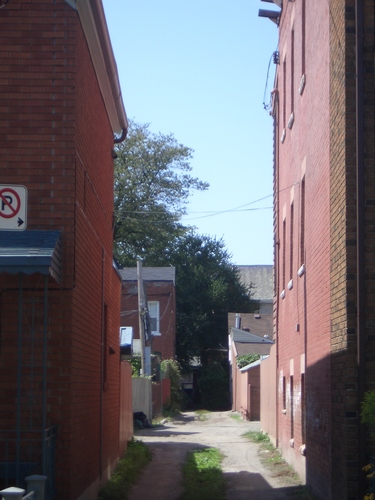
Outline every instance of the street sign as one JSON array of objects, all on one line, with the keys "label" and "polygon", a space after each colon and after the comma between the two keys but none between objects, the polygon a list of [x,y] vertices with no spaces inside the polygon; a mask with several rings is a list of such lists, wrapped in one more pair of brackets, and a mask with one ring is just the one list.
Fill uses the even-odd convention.
[{"label": "street sign", "polygon": [[0,185],[0,230],[25,230],[27,226],[27,190],[25,186],[17,185]]}]

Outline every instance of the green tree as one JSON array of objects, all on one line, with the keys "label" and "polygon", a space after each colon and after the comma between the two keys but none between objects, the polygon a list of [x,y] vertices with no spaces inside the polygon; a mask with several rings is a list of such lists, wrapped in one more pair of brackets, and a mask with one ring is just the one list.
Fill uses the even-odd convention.
[{"label": "green tree", "polygon": [[242,368],[260,359],[260,355],[259,354],[251,353],[252,354],[247,354],[240,356],[237,357],[237,364],[238,368]]},{"label": "green tree", "polygon": [[170,264],[176,267],[177,333],[176,345],[177,357],[182,363],[187,364],[193,357],[199,357],[203,365],[217,355],[218,350],[226,349],[228,340],[228,312],[254,312],[258,303],[251,298],[251,288],[247,288],[240,282],[238,268],[231,263],[230,255],[226,249],[223,241],[189,232],[176,239],[170,255]]},{"label": "green tree", "polygon": [[208,184],[190,176],[191,169],[190,162],[193,150],[178,143],[172,134],[167,135],[151,133],[147,124],[142,125],[131,122],[127,139],[116,147],[114,194],[114,224],[115,256],[123,266],[136,266],[136,258],[141,258],[145,265],[162,265],[161,259],[172,245],[174,240],[184,234],[187,229],[179,222],[186,209],[187,200],[192,190],[204,190],[208,188]]}]

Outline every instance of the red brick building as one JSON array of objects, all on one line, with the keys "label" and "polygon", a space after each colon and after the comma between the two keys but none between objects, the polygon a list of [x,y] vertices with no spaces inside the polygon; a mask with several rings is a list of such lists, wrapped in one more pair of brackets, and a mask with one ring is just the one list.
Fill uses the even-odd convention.
[{"label": "red brick building", "polygon": [[[174,359],[176,352],[176,305],[175,282],[175,267],[146,267],[142,269],[142,274],[148,309],[150,320],[150,328],[152,336],[152,340],[151,353],[159,353],[162,359]],[[121,326],[131,328],[133,332],[133,350],[139,353],[140,348],[139,321],[137,268],[125,268],[120,270],[122,281],[121,316]]]},{"label": "red brick building", "polygon": [[374,2],[347,0],[300,0],[281,2],[275,0],[277,15],[261,13],[277,21],[279,32],[278,52],[274,55],[277,66],[272,112],[274,118],[275,258],[275,327],[277,373],[277,442],[284,456],[297,470],[318,498],[327,499],[362,498],[365,486],[362,467],[373,453],[364,427],[360,423],[360,403],[366,390],[374,388],[374,289],[374,199]]},{"label": "red brick building", "polygon": [[[0,482],[20,486],[26,474],[40,473],[48,475],[48,498],[71,500],[96,498],[98,487],[110,474],[117,462],[126,434],[122,424],[120,433],[120,382],[119,329],[121,278],[113,265],[112,252],[113,188],[113,158],[114,136],[124,140],[127,124],[115,64],[101,1],[27,0],[2,1],[0,12],[0,128],[1,169],[0,234],[0,386],[1,390],[0,425]],[[26,204],[27,220],[4,229],[4,221],[15,218],[21,207]],[[18,186],[27,188],[27,199],[14,194]]]}]

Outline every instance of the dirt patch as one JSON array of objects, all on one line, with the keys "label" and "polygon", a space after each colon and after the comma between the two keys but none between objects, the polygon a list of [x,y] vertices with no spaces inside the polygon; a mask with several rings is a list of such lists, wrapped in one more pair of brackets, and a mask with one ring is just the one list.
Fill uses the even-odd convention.
[{"label": "dirt patch", "polygon": [[177,500],[182,492],[182,465],[189,450],[210,446],[217,448],[224,456],[222,467],[226,485],[226,500],[275,500],[295,498],[302,500],[311,500],[296,476],[279,463],[279,459],[270,451],[262,451],[259,443],[251,442],[243,436],[246,432],[260,432],[259,422],[247,422],[238,418],[231,412],[215,412],[202,415],[186,412],[178,418],[151,429],[138,430],[135,437],[142,440],[151,448],[153,459],[144,472],[142,479],[135,485],[129,500],[137,500],[148,497],[151,492],[154,500]]},{"label": "dirt patch", "polygon": [[267,449],[260,445],[259,454],[262,464],[270,470],[271,477],[278,478],[283,478],[286,484],[293,485],[300,485],[300,480],[298,476],[293,469],[281,456],[278,450],[274,449]]}]

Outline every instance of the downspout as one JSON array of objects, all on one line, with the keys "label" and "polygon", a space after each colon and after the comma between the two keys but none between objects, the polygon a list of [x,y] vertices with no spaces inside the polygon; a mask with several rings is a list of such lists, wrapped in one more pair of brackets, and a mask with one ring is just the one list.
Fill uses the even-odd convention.
[{"label": "downspout", "polygon": [[[365,262],[365,195],[364,142],[364,48],[363,43],[364,15],[363,0],[355,0],[356,44],[356,198],[357,248],[357,353],[358,375],[358,411],[363,400],[366,387],[366,327]],[[366,430],[365,425],[358,423],[358,483],[361,491],[365,492],[366,480],[362,468],[366,463]]]},{"label": "downspout", "polygon": [[276,381],[276,419],[275,423],[276,427],[275,432],[276,447],[278,447],[279,437],[279,394],[278,390],[279,384],[279,337],[278,333],[279,323],[280,291],[279,283],[280,283],[279,269],[280,249],[279,220],[279,155],[278,138],[279,126],[278,128],[279,107],[278,94],[275,95],[276,103],[276,112],[274,116],[273,138],[274,144],[274,175],[275,183],[274,188],[275,192],[274,207],[275,220],[274,222],[275,226],[274,259],[274,271],[276,302],[275,327],[276,355],[276,371],[275,375]]},{"label": "downspout", "polygon": [[118,144],[123,142],[126,138],[128,130],[129,129],[123,129],[121,135],[117,138],[116,136],[114,139],[114,144]]}]

